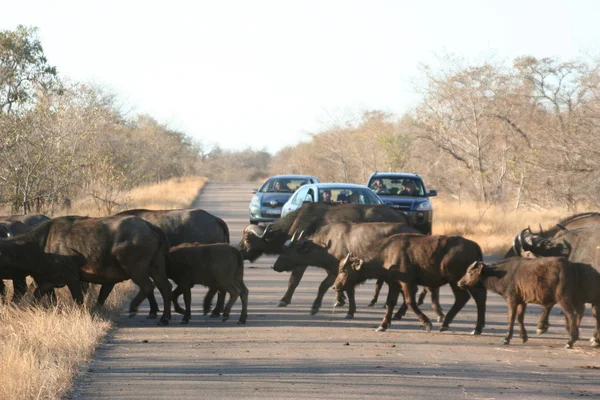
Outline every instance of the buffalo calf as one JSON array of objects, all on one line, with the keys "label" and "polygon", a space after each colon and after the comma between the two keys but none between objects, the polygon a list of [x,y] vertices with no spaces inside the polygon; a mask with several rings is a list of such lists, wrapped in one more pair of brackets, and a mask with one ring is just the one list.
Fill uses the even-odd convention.
[{"label": "buffalo calf", "polygon": [[[191,317],[191,288],[196,284],[207,286],[210,290],[230,293],[230,298],[223,311],[222,320],[227,321],[233,305],[239,296],[242,303],[242,310],[238,323],[245,324],[247,317],[248,290],[243,280],[244,270],[243,256],[239,250],[227,244],[213,244],[186,243],[173,247],[169,250],[169,267],[166,274],[178,285],[173,292],[173,300],[175,311],[184,315],[182,323],[188,323]],[[177,299],[182,293],[184,297],[185,311],[179,305]],[[205,314],[207,306],[205,301]]]},{"label": "buffalo calf", "polygon": [[513,335],[515,316],[519,324],[521,337],[524,343],[529,340],[524,325],[524,316],[527,304],[532,303],[540,305],[546,310],[551,308],[558,303],[564,312],[566,319],[566,327],[569,333],[569,339],[565,348],[571,348],[579,336],[579,325],[585,309],[585,303],[592,303],[594,316],[596,320],[596,329],[592,341],[594,346],[600,345],[599,331],[600,317],[598,308],[600,304],[600,274],[589,265],[569,262],[565,257],[549,257],[537,259],[528,259],[515,257],[498,263],[487,265],[482,262],[475,262],[468,269],[458,284],[460,288],[475,287],[480,283],[488,289],[504,297],[508,305],[508,330],[502,344],[508,345]]}]

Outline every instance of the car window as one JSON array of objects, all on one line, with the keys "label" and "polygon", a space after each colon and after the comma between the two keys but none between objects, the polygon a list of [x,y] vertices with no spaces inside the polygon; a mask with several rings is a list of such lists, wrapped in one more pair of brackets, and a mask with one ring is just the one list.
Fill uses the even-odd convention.
[{"label": "car window", "polygon": [[285,178],[272,178],[263,185],[259,191],[264,193],[265,192],[271,192],[292,193],[305,184],[308,183],[308,180],[304,178],[293,179]]},{"label": "car window", "polygon": [[406,196],[421,197],[425,196],[425,191],[421,179],[407,178],[383,177],[376,177],[371,179],[368,186],[380,196]]},{"label": "car window", "polygon": [[333,203],[346,204],[381,204],[382,202],[372,191],[365,188],[333,188],[330,189],[331,195],[331,200]]},{"label": "car window", "polygon": [[309,188],[308,187],[304,187],[304,188],[299,189],[292,200],[291,203],[295,205],[301,206],[305,198]]}]

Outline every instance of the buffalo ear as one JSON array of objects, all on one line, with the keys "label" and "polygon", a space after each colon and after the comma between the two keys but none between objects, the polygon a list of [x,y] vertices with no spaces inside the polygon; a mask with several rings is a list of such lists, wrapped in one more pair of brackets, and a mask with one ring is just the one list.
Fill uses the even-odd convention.
[{"label": "buffalo ear", "polygon": [[325,248],[327,250],[329,250],[330,249],[332,245],[332,241],[330,240],[328,240],[328,242]]}]

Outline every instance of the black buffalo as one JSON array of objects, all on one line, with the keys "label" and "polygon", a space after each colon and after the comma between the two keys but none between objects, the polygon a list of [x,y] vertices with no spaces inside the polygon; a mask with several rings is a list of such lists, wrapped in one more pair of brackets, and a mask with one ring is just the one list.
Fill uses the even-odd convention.
[{"label": "black buffalo", "polygon": [[[417,316],[428,332],[431,330],[431,323],[427,316],[420,311],[416,302],[417,285],[436,288],[449,283],[455,296],[455,302],[445,317],[440,331],[446,331],[455,316],[470,299],[469,293],[458,288],[457,283],[474,261],[482,261],[482,253],[479,244],[459,236],[432,236],[408,234],[397,234],[374,243],[371,250],[361,257],[351,257],[350,253],[340,262],[339,273],[334,286],[336,290],[347,290],[368,279],[384,278],[389,287],[389,292],[386,304],[387,311],[378,331],[384,331],[390,325],[394,307],[401,289],[403,290],[407,305]],[[477,306],[477,323],[473,334],[480,334],[485,324],[485,310],[486,292],[484,288],[474,288],[469,291],[474,298]]]},{"label": "black buffalo", "polygon": [[[51,219],[41,214],[32,214],[28,215],[0,216],[0,238],[8,238],[25,233],[46,221]],[[4,296],[6,292],[6,288],[2,279],[13,280],[13,302],[18,302],[27,291],[26,276],[19,269],[11,268],[6,268],[0,275],[0,296]]]},{"label": "black buffalo", "polygon": [[67,285],[76,303],[83,303],[80,281],[95,283],[103,285],[98,298],[98,304],[102,305],[115,283],[131,279],[141,288],[140,294],[133,299],[130,305],[130,313],[135,313],[140,302],[147,296],[151,299],[151,311],[159,309],[152,292],[155,284],[160,290],[165,306],[160,322],[166,325],[170,319],[171,307],[171,286],[167,277],[165,264],[169,246],[161,229],[138,217],[132,216],[115,216],[103,218],[93,218],[70,216],[56,218],[45,223],[22,235],[9,239],[0,239],[0,272],[6,267],[18,268],[26,274],[32,276],[38,285],[35,295],[37,299],[57,285]]},{"label": "black buffalo", "polygon": [[[309,203],[290,213],[264,228],[254,225],[247,226],[244,231],[238,247],[246,260],[254,261],[264,254],[280,254],[286,241],[290,239],[294,232],[304,232],[304,237],[311,237],[320,227],[339,222],[396,222],[412,226],[410,219],[404,214],[384,205],[371,205],[349,204],[334,205],[325,203]],[[277,306],[284,307],[290,303],[295,290],[308,266],[301,266],[292,271],[288,284],[288,289]],[[336,305],[344,304],[343,294],[339,291]]]},{"label": "black buffalo", "polygon": [[[316,266],[326,269],[327,277],[320,285],[318,295],[312,306],[311,314],[316,314],[321,306],[322,299],[326,291],[333,283],[338,273],[339,262],[350,252],[356,255],[365,254],[376,241],[399,233],[420,233],[417,229],[403,223],[374,222],[370,223],[357,223],[345,222],[324,226],[312,235],[310,239],[302,237],[302,233],[293,236],[291,240],[286,243],[273,268],[276,272],[291,271],[299,266]],[[349,309],[345,319],[352,319],[356,311],[354,288],[348,290]],[[437,289],[432,290],[433,307],[441,321],[443,315],[439,306]],[[406,312],[406,306],[402,306],[397,315],[398,320]],[[384,280],[378,280],[378,285],[382,285]]]},{"label": "black buffalo", "polygon": [[[134,215],[140,217],[158,227],[165,233],[169,246],[172,247],[185,243],[197,243],[204,244],[225,243],[229,244],[230,240],[229,229],[225,221],[201,209],[154,210],[138,209],[132,209],[120,213],[117,215]],[[223,309],[225,297],[225,292],[219,292],[217,304],[211,315],[214,317],[218,317]],[[211,287],[207,293],[205,301],[210,305],[216,292],[215,288]]]}]

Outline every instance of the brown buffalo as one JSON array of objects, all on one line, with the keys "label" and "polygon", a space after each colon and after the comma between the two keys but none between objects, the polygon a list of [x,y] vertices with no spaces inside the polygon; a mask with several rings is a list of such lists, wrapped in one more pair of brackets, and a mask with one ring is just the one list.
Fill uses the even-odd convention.
[{"label": "brown buffalo", "polygon": [[32,276],[38,284],[35,294],[38,298],[56,285],[67,285],[75,301],[82,304],[83,298],[80,281],[103,284],[98,300],[99,305],[103,304],[114,284],[131,278],[141,289],[140,294],[133,299],[130,305],[130,314],[135,314],[137,307],[147,295],[151,300],[151,314],[158,309],[153,293],[154,283],[160,290],[165,306],[160,323],[167,325],[170,318],[171,287],[166,274],[166,259],[168,247],[165,237],[160,229],[140,218],[133,216],[115,216],[103,218],[90,218],[69,216],[53,219],[22,235],[9,239],[0,240],[0,272],[6,267],[17,267],[25,273]]},{"label": "brown buffalo", "polygon": [[[205,245],[197,243],[185,243],[170,249],[168,275],[177,285],[173,293],[173,301],[176,311],[184,315],[182,323],[188,323],[191,317],[191,289],[196,283],[230,294],[230,298],[223,311],[222,321],[227,321],[233,305],[240,295],[243,308],[238,323],[245,324],[247,317],[248,290],[243,280],[244,270],[244,260],[240,252],[234,247],[227,244],[211,244]],[[180,307],[177,300],[180,294],[184,294],[185,310]],[[208,308],[205,299],[205,315]]]},{"label": "brown buffalo", "polygon": [[566,318],[566,327],[569,333],[569,340],[565,348],[571,348],[579,336],[579,325],[585,309],[585,303],[591,303],[596,321],[596,327],[592,341],[593,347],[600,346],[599,330],[600,326],[600,274],[587,264],[573,263],[562,257],[547,257],[538,259],[512,258],[498,263],[487,265],[482,262],[475,262],[469,267],[464,276],[458,283],[460,288],[474,287],[481,283],[488,289],[500,295],[506,299],[508,306],[508,330],[502,344],[508,345],[513,335],[515,316],[519,323],[521,338],[525,343],[528,339],[524,324],[524,316],[527,304],[532,303],[540,305],[545,309],[550,309],[557,303],[561,306]]},{"label": "brown buffalo", "polygon": [[[409,234],[398,234],[373,243],[371,250],[360,257],[352,257],[350,253],[340,263],[339,273],[334,284],[334,290],[348,290],[368,279],[384,278],[389,287],[389,293],[386,305],[386,315],[377,331],[384,331],[390,325],[394,307],[401,289],[404,293],[406,304],[417,316],[427,330],[431,331],[431,323],[428,317],[420,311],[415,299],[418,285],[435,288],[449,283],[455,296],[455,302],[445,317],[440,331],[446,331],[455,316],[469,300],[469,293],[459,289],[457,283],[467,269],[473,262],[482,260],[482,252],[477,243],[458,236],[429,236]],[[482,288],[473,288],[470,292],[476,301],[478,313],[476,327],[472,334],[480,334],[485,324],[485,311],[486,291]]]}]

